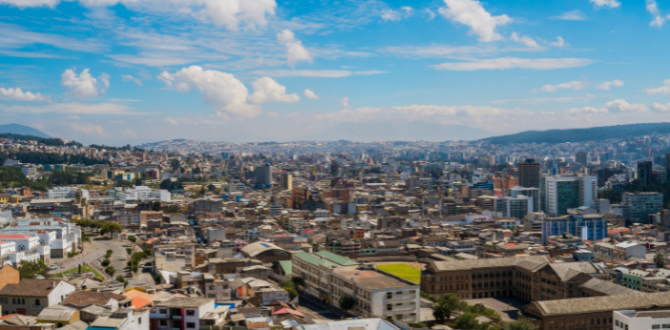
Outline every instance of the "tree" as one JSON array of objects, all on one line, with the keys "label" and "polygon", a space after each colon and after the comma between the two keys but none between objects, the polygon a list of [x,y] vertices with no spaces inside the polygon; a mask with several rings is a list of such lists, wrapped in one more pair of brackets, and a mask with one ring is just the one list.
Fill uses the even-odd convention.
[{"label": "tree", "polygon": [[25,261],[21,262],[18,268],[20,279],[33,279],[40,275],[48,279],[48,271],[49,271],[48,267],[44,264],[42,260],[39,260],[39,262],[35,262]]},{"label": "tree", "polygon": [[114,267],[112,266],[110,266],[105,268],[105,272],[111,276],[113,276],[116,271]]},{"label": "tree", "polygon": [[482,329],[482,325],[477,321],[475,315],[471,313],[466,313],[456,319],[454,324],[452,327],[455,329],[472,329],[477,330]]},{"label": "tree", "polygon": [[162,274],[160,273],[158,273],[154,275],[154,280],[156,284],[161,284],[162,280]]},{"label": "tree", "polygon": [[126,238],[130,241],[130,242],[135,243],[137,240],[136,236],[131,235]]},{"label": "tree", "polygon": [[448,294],[443,296],[434,304],[433,309],[433,314],[438,322],[443,323],[451,318],[453,311],[461,309],[464,309],[465,305],[461,301],[459,297],[454,294]]},{"label": "tree", "polygon": [[128,286],[129,282],[121,275],[118,275],[115,279],[115,280],[124,284],[124,289]]},{"label": "tree", "polygon": [[126,251],[128,255],[131,255],[132,253],[132,249],[130,248],[126,248]]},{"label": "tree", "polygon": [[665,268],[666,264],[666,261],[663,253],[657,253],[654,257],[654,261],[656,265],[657,268],[662,269],[660,268]]},{"label": "tree", "polygon": [[292,287],[287,286],[282,288],[286,291],[287,291],[288,295],[289,295],[289,299],[292,300],[296,297],[298,296],[298,292]]},{"label": "tree", "polygon": [[507,323],[506,326],[508,330],[538,330],[538,327],[537,327],[530,321],[526,319],[521,319],[519,320]]},{"label": "tree", "polygon": [[343,295],[339,300],[339,308],[345,312],[352,309],[355,305],[355,300],[351,297],[347,295]]},{"label": "tree", "polygon": [[303,287],[305,284],[305,282],[303,278],[299,277],[292,277],[291,281],[295,284],[295,287]]},{"label": "tree", "polygon": [[109,259],[104,259],[101,263],[102,266],[105,267],[109,266],[111,262]]}]

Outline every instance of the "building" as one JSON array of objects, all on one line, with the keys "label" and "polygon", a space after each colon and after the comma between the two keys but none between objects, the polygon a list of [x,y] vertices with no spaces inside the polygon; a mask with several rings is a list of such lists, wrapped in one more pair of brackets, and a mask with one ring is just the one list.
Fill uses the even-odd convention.
[{"label": "building", "polygon": [[11,314],[20,314],[24,315],[37,316],[44,308],[58,304],[64,301],[67,295],[75,291],[75,287],[64,281],[53,279],[23,279],[17,284],[6,284],[0,291],[0,303],[2,307],[2,311],[4,315]]},{"label": "building", "polygon": [[663,207],[663,194],[655,192],[624,192],[622,201],[623,209],[623,216],[627,224],[638,223],[650,223],[649,215],[660,212]]},{"label": "building", "polygon": [[292,190],[293,188],[293,177],[291,173],[282,173],[280,176],[280,186],[282,190]]},{"label": "building", "polygon": [[255,168],[254,172],[255,172],[256,185],[262,187],[270,187],[272,184],[272,166],[268,164],[261,166]]},{"label": "building", "polygon": [[522,219],[528,214],[534,212],[533,205],[534,205],[533,198],[521,195],[517,197],[502,196],[495,199],[494,211],[501,212],[503,217],[513,217],[518,219]]},{"label": "building", "polygon": [[614,311],[613,315],[614,317],[614,330],[622,329],[623,330],[641,330],[664,329],[670,328],[670,310],[648,311],[642,311],[638,312],[634,310],[625,310],[623,311]]},{"label": "building", "polygon": [[519,184],[521,187],[532,188],[540,188],[540,182],[541,170],[540,163],[536,162],[532,159],[528,159],[522,163],[518,163],[519,177]]},{"label": "building", "polygon": [[200,329],[199,324],[201,317],[210,312],[214,311],[215,307],[215,299],[200,298],[175,297],[167,300],[155,303],[150,313],[150,330],[196,330]]},{"label": "building", "polygon": [[151,322],[150,315],[150,311],[146,309],[139,309],[130,308],[126,309],[120,310],[114,312],[109,316],[102,316],[93,321],[88,329],[103,330],[149,330]]},{"label": "building", "polygon": [[145,186],[135,186],[135,187],[126,189],[116,188],[111,192],[117,200],[122,201],[127,204],[132,204],[141,201],[152,201],[171,202],[171,195],[169,191],[161,189],[153,189],[149,187]]},{"label": "building", "polygon": [[66,325],[72,324],[80,320],[80,311],[74,308],[69,307],[60,305],[53,305],[55,306],[44,307],[37,317],[37,323],[51,323],[55,324],[58,328],[62,327]]},{"label": "building", "polygon": [[46,196],[49,199],[75,199],[78,190],[82,191],[81,192],[81,198],[89,199],[90,197],[89,191],[85,189],[81,189],[77,187],[55,187],[48,190]]},{"label": "building", "polygon": [[326,302],[330,302],[331,272],[335,267],[357,265],[358,263],[348,258],[324,250],[313,254],[302,252],[293,254],[292,265],[292,270],[293,276],[304,278],[305,284],[305,292]]},{"label": "building", "polygon": [[652,182],[652,173],[653,163],[650,161],[646,161],[642,162],[638,162],[637,165],[637,179],[645,185],[650,185]]},{"label": "building", "polygon": [[569,176],[557,175],[555,176],[548,176],[544,178],[544,193],[546,213],[551,216],[559,216],[567,214],[568,209],[577,208],[581,206],[595,207],[595,201],[597,198],[597,178],[593,176]]},{"label": "building", "polygon": [[588,152],[586,151],[580,151],[575,153],[575,161],[580,164],[586,166],[588,165]]},{"label": "building", "polygon": [[268,242],[256,242],[247,245],[241,249],[241,253],[246,257],[255,258],[265,263],[283,260],[292,260],[292,254],[272,243]]},{"label": "building", "polygon": [[[616,327],[614,311],[628,311],[632,310],[641,311],[666,310],[670,309],[670,296],[666,293],[652,293],[650,294],[622,295],[581,298],[544,301],[535,301],[524,307],[526,312],[540,319],[539,324],[539,330],[562,329],[615,330],[625,330],[625,327]],[[629,327],[629,330],[644,329],[640,328]],[[619,319],[620,325],[623,319]]]},{"label": "building", "polygon": [[338,267],[331,271],[331,305],[338,306],[341,297],[348,296],[354,299],[356,305],[350,312],[362,318],[377,317],[388,319],[398,319],[408,323],[418,323],[420,319],[420,286],[416,284],[376,269],[373,265],[355,265]]},{"label": "building", "polygon": [[540,188],[529,188],[518,186],[516,186],[509,189],[505,192],[506,196],[514,197],[525,196],[532,198],[532,202],[533,212],[540,212]]},{"label": "building", "polygon": [[571,214],[558,217],[549,217],[542,220],[542,233],[543,245],[547,245],[547,241],[550,236],[560,236],[566,233],[587,240],[596,241],[608,237],[608,220],[600,214]]}]

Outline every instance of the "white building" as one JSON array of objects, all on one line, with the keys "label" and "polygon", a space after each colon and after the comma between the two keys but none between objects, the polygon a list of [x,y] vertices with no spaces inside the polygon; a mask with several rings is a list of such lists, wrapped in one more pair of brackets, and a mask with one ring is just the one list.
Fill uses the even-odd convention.
[{"label": "white building", "polygon": [[626,310],[622,311],[613,311],[613,330],[641,330],[664,329],[670,329],[670,311],[665,310],[651,311],[642,311],[638,312],[634,310]]},{"label": "white building", "polygon": [[196,298],[176,297],[165,301],[155,303],[155,307],[151,311],[150,316],[151,322],[157,322],[158,326],[158,330],[178,329],[195,330],[199,330],[199,319],[208,313],[214,311],[215,307],[215,300],[206,298]]},{"label": "white building", "polygon": [[543,198],[546,198],[546,208],[547,214],[554,216],[559,216],[567,213],[567,208],[576,208],[582,206],[586,206],[592,208],[597,208],[596,202],[597,198],[597,177],[593,176],[579,176],[557,175],[555,176],[548,176],[544,178],[545,182],[545,194]]},{"label": "white building", "polygon": [[116,311],[110,316],[105,316],[97,318],[89,327],[98,329],[100,328],[112,330],[112,329],[121,330],[150,330],[150,314],[148,310],[137,310],[133,308],[130,308]]},{"label": "white building", "polygon": [[75,187],[55,187],[48,190],[47,193],[47,199],[70,199],[75,198],[75,193],[76,195],[77,190],[81,190],[82,194],[82,198],[90,199],[90,192],[86,189],[82,189]]},{"label": "white building", "polygon": [[170,193],[166,190],[160,189],[153,189],[146,186],[134,186],[136,187],[123,190],[122,188],[117,188],[112,192],[116,197],[117,200],[123,201],[126,203],[133,203],[137,201],[149,201],[153,200],[165,202],[171,202],[171,197]]},{"label": "white building", "polygon": [[[60,258],[66,256],[68,252],[79,250],[82,238],[81,229],[77,224],[51,218],[47,218],[35,219],[30,218],[16,220],[14,224],[0,231],[0,236],[5,235],[21,235],[35,237],[38,241],[36,245],[50,246],[49,257]],[[19,247],[17,246],[17,252]]]}]

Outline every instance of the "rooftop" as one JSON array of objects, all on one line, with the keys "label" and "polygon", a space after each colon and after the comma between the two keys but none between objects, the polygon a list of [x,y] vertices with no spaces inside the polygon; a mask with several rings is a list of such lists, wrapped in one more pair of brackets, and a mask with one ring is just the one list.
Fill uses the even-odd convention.
[{"label": "rooftop", "polygon": [[346,279],[352,279],[357,285],[365,287],[371,290],[387,289],[396,288],[416,287],[417,284],[402,280],[397,278],[375,270],[358,269],[358,266],[343,266],[333,270],[334,273],[343,277]]}]

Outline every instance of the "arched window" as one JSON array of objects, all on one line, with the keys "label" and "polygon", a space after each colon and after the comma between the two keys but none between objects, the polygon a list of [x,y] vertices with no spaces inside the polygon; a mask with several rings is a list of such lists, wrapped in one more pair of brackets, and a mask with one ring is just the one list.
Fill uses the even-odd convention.
[{"label": "arched window", "polygon": [[18,251],[23,251],[25,250],[25,246],[22,244],[21,243],[18,247]]}]

